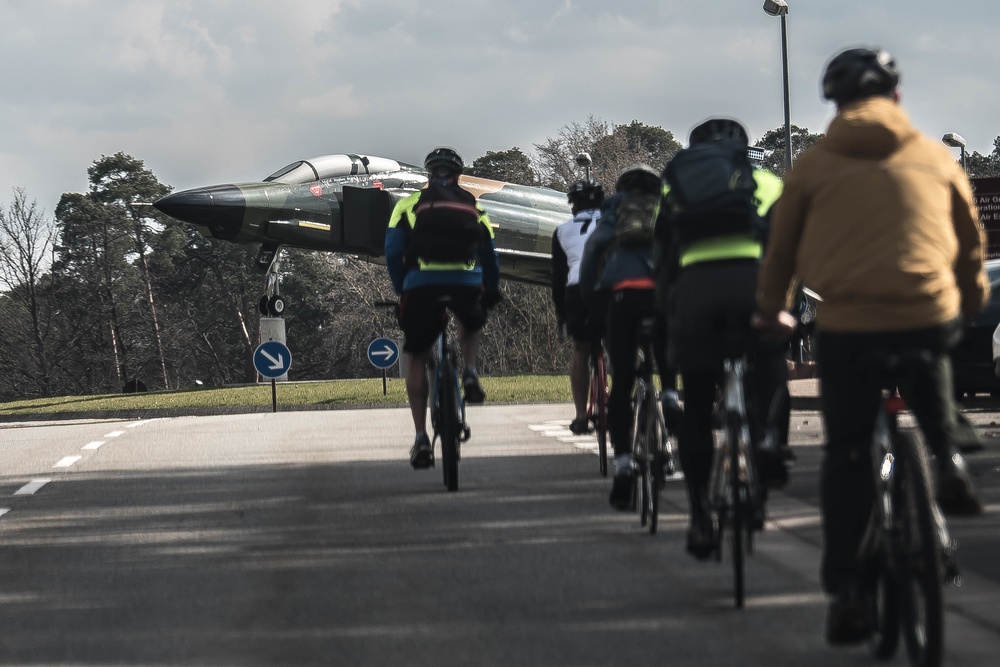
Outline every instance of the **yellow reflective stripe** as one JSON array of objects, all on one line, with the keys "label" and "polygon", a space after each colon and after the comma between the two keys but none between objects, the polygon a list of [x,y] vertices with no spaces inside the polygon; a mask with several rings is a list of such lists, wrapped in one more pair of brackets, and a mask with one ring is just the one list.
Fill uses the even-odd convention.
[{"label": "yellow reflective stripe", "polygon": [[[390,228],[395,228],[404,217],[409,218],[411,213],[419,198],[421,192],[415,192],[398,202],[392,212],[388,226]],[[413,224],[408,222],[408,225]]]},{"label": "yellow reflective stripe", "polygon": [[418,258],[418,265],[421,270],[437,271],[454,270],[463,270],[470,271],[474,269],[477,261],[473,260],[467,263],[462,262],[454,263],[440,263],[426,262],[423,260]]},{"label": "yellow reflective stripe", "polygon": [[778,177],[770,172],[758,169],[755,169],[753,173],[757,187],[755,191],[754,196],[758,203],[757,210],[759,216],[765,217],[768,211],[781,195],[783,188],[783,181]]},{"label": "yellow reflective stripe", "polygon": [[683,267],[699,262],[732,259],[760,259],[764,253],[760,242],[742,235],[731,235],[693,243],[682,253],[679,266]]}]

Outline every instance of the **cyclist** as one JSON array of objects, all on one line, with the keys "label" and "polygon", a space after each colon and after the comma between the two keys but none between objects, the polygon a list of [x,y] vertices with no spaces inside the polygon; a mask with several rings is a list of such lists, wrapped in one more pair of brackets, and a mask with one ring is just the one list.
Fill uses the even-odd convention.
[{"label": "cyclist", "polygon": [[571,391],[576,415],[569,426],[573,434],[587,434],[590,429],[587,418],[587,407],[590,379],[589,363],[592,347],[600,338],[599,329],[582,301],[579,288],[579,269],[585,243],[596,227],[600,216],[599,208],[604,199],[603,187],[597,181],[582,179],[572,184],[567,195],[573,217],[557,227],[552,239],[552,274],[551,293],[557,317],[559,341],[564,340],[564,330],[571,337],[573,344],[570,372]]},{"label": "cyclist", "polygon": [[[741,231],[716,234],[708,233],[717,225],[736,220],[724,212],[710,212],[685,223],[667,184],[664,188],[664,205],[657,226],[657,237],[662,246],[661,268],[668,311],[670,359],[680,368],[684,393],[684,414],[678,437],[678,448],[689,498],[690,520],[686,548],[697,560],[707,559],[714,549],[716,540],[708,505],[707,490],[714,451],[713,420],[714,404],[722,376],[727,322],[735,319],[749,323],[755,308],[755,294],[767,216],[781,192],[781,182],[775,175],[760,169],[752,169],[751,195],[741,210],[745,218],[736,225]],[[788,435],[787,367],[782,343],[759,345],[752,357],[748,375],[749,395],[756,397],[749,417],[760,475],[767,486],[779,486],[787,481]],[[750,138],[741,123],[727,118],[712,118],[696,126],[689,135],[691,149],[707,144],[745,153]],[[777,447],[766,453],[761,448],[772,402],[785,398],[774,425]],[[703,231],[682,233],[681,224],[699,224]],[[667,180],[671,171],[669,162],[663,174]]]},{"label": "cyclist", "polygon": [[476,368],[479,343],[488,310],[500,302],[499,265],[489,219],[472,194],[459,186],[458,179],[464,168],[462,158],[452,148],[442,147],[429,152],[424,164],[430,176],[426,188],[399,201],[392,212],[385,238],[386,265],[395,291],[400,297],[399,323],[404,335],[404,350],[410,354],[406,375],[406,388],[416,434],[409,458],[414,469],[424,469],[434,464],[433,448],[426,430],[428,384],[425,370],[431,348],[441,330],[442,319],[447,317],[441,297],[451,297],[450,308],[458,321],[458,338],[465,367],[462,378],[465,401],[471,404],[481,404],[485,399]]},{"label": "cyclist", "polygon": [[824,138],[802,154],[786,178],[784,193],[775,209],[771,237],[759,281],[757,327],[787,331],[776,322],[794,275],[823,297],[817,316],[818,364],[827,441],[821,471],[821,504],[824,542],[821,575],[823,589],[833,598],[828,611],[826,637],[830,644],[860,643],[871,632],[863,598],[872,590],[857,569],[856,556],[874,497],[869,447],[881,397],[879,379],[857,372],[856,363],[870,348],[922,349],[933,362],[929,369],[909,368],[902,390],[937,461],[937,492],[944,508],[957,504],[974,513],[979,507],[963,462],[955,448],[957,411],[953,401],[948,350],[959,334],[961,317],[972,318],[987,300],[989,288],[983,269],[983,234],[967,176],[943,146],[915,129],[899,103],[899,68],[890,54],[878,48],[851,48],[830,59],[822,78],[822,95],[838,108]]},{"label": "cyclist", "polygon": [[[644,317],[655,317],[653,347],[664,393],[665,416],[672,427],[677,424],[681,410],[676,389],[676,375],[666,364],[666,329],[664,320],[655,307],[655,292],[652,227],[657,215],[662,182],[658,174],[646,165],[638,165],[625,170],[616,181],[616,194],[603,202],[599,223],[587,242],[580,268],[580,291],[593,316],[600,317],[600,305],[607,302],[605,337],[612,378],[608,407],[609,433],[615,456],[615,469],[609,502],[617,510],[627,510],[630,504],[634,473],[631,455],[630,425],[632,416],[630,401],[636,374],[637,326]],[[639,228],[630,233],[625,229],[630,226],[622,217],[648,219],[648,229]],[[621,205],[627,198],[639,205]],[[645,211],[642,202],[648,200],[652,205]],[[606,299],[595,298],[599,294],[607,295]]]}]

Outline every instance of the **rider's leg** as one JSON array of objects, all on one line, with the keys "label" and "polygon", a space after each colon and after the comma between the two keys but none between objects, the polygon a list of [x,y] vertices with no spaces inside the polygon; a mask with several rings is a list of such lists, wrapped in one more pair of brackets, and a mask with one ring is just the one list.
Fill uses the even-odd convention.
[{"label": "rider's leg", "polygon": [[678,440],[678,452],[685,479],[689,502],[690,525],[687,536],[687,551],[697,558],[704,559],[712,553],[715,543],[708,503],[708,485],[713,455],[714,440],[712,422],[717,383],[715,371],[699,371],[681,370],[685,394],[685,408]]},{"label": "rider's leg", "polygon": [[818,346],[818,367],[821,386],[822,409],[827,437],[821,466],[820,495],[823,530],[823,552],[821,566],[821,579],[824,590],[831,595],[837,595],[846,579],[857,575],[857,552],[869,518],[874,497],[874,483],[872,478],[871,441],[881,399],[881,391],[877,379],[858,372],[856,359],[865,351],[870,337],[864,334],[839,334],[820,332]]},{"label": "rider's leg", "polygon": [[571,392],[574,404],[576,421],[586,421],[587,415],[587,405],[589,393],[590,377],[589,363],[592,349],[589,341],[575,339],[570,368],[570,376]]},{"label": "rider's leg", "polygon": [[635,380],[637,340],[635,335],[636,315],[631,290],[620,290],[613,293],[610,299],[605,337],[612,378],[608,407],[609,432],[615,456],[615,470],[609,502],[617,510],[629,509],[632,493],[634,472],[632,466],[630,428],[632,413],[630,398]]},{"label": "rider's leg", "polygon": [[903,396],[918,422],[929,449],[934,454],[937,473],[937,496],[943,510],[948,513],[970,515],[982,513],[982,507],[958,445],[967,439],[963,431],[969,428],[959,420],[959,408],[954,400],[951,362],[948,344],[954,335],[955,323],[900,334],[900,339],[927,351],[931,356],[928,365],[913,365],[901,389]]},{"label": "rider's leg", "polygon": [[480,383],[477,367],[479,347],[483,328],[487,319],[487,314],[481,303],[479,287],[458,286],[451,289],[453,299],[452,308],[458,322],[457,326],[459,343],[464,364],[464,370],[462,374],[462,384],[465,401],[471,404],[482,404],[485,399],[485,393]]},{"label": "rider's leg", "polygon": [[417,434],[426,432],[428,389],[428,384],[426,372],[426,364],[430,352],[409,354],[406,377],[406,389],[415,430]]}]

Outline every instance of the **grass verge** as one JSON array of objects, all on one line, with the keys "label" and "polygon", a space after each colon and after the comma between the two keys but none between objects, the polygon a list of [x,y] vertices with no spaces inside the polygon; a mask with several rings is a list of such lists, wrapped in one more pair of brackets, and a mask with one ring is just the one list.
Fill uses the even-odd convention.
[{"label": "grass verge", "polygon": [[[13,420],[120,415],[139,416],[146,414],[208,414],[267,411],[272,409],[272,385],[268,382],[257,385],[208,389],[44,398],[0,403],[0,420]],[[370,379],[277,383],[275,389],[278,410],[394,406],[406,405],[405,380],[393,378],[387,380],[384,395],[382,378]],[[568,375],[544,376],[482,377],[489,404],[571,402]]]}]

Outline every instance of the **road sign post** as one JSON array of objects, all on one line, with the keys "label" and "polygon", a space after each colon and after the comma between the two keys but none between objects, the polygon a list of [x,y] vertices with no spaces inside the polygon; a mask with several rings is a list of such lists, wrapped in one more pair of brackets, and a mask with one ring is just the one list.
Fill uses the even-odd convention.
[{"label": "road sign post", "polygon": [[254,369],[263,377],[270,378],[272,393],[272,411],[277,412],[276,389],[276,379],[286,374],[291,366],[292,356],[290,351],[282,341],[268,340],[260,344],[256,349],[253,356]]},{"label": "road sign post", "polygon": [[387,370],[398,362],[399,354],[399,349],[395,341],[387,338],[376,338],[369,345],[367,351],[367,356],[370,363],[377,368],[382,370],[383,388],[383,396],[387,395]]}]

